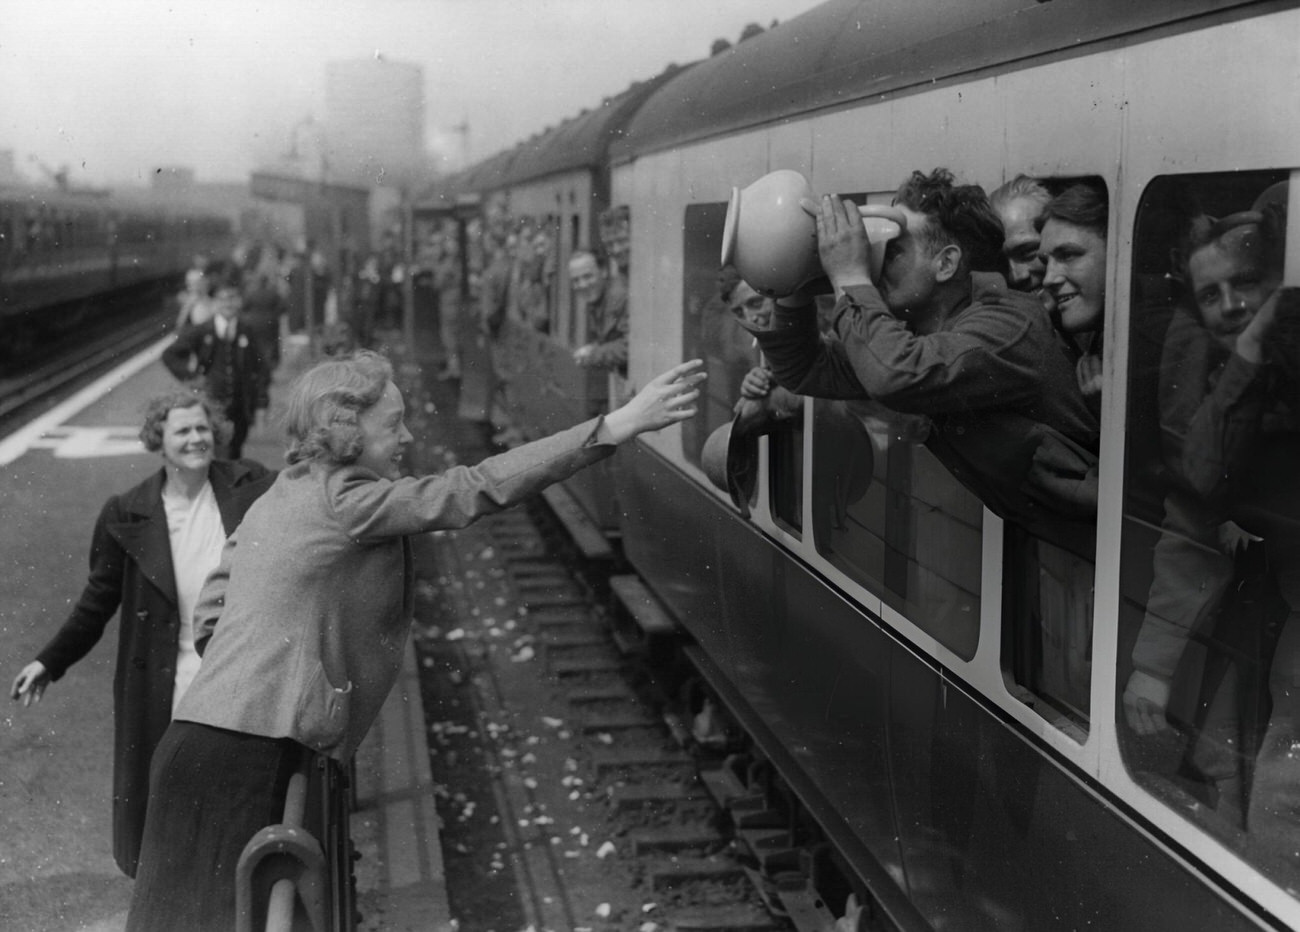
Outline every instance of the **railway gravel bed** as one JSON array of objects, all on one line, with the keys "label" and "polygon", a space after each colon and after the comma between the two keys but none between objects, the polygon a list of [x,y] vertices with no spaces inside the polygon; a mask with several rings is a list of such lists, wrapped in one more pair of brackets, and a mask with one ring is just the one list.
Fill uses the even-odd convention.
[{"label": "railway gravel bed", "polygon": [[[541,495],[527,505],[487,518],[464,530],[420,537],[420,565],[437,567],[417,588],[414,632],[451,914],[460,932],[675,932],[875,932],[870,909],[854,910],[827,846],[744,733],[730,720],[698,673],[687,639],[650,606],[654,599],[615,557],[585,560]],[[492,451],[487,426],[456,419],[455,384],[424,379],[398,362],[409,424],[417,440],[411,456],[422,472],[480,460]]]},{"label": "railway gravel bed", "polygon": [[697,774],[698,761],[664,721],[651,671],[618,648],[597,594],[549,553],[554,550],[526,512],[517,510],[486,520],[470,530],[432,539],[442,576],[421,591],[416,635],[440,813],[449,898],[462,930],[570,929],[577,930],[779,930],[790,926],[766,908],[725,830],[723,813]]},{"label": "railway gravel bed", "polygon": [[[513,932],[529,929],[656,932],[660,930],[779,930],[790,926],[771,914],[755,891],[725,829],[724,815],[697,775],[698,759],[666,723],[652,669],[611,635],[607,578],[586,574],[558,556],[563,544],[546,528],[540,500],[532,509],[514,509],[457,532],[426,535],[421,541],[438,569],[417,591],[415,637],[451,911],[461,932]],[[473,462],[490,452],[481,428],[436,415],[456,408],[436,385],[408,406],[417,438],[438,437],[413,452],[424,468],[440,468],[462,459]]]}]

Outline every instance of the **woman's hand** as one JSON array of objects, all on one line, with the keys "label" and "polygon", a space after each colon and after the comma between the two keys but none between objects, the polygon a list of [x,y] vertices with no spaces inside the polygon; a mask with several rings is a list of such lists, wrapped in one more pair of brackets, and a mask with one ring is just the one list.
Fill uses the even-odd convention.
[{"label": "woman's hand", "polygon": [[40,661],[33,661],[23,668],[15,679],[11,688],[11,699],[22,701],[25,708],[35,702],[39,702],[51,679],[50,675],[46,667]]},{"label": "woman's hand", "polygon": [[605,417],[597,436],[599,442],[619,444],[645,432],[658,430],[694,416],[698,410],[694,404],[700,394],[698,386],[706,377],[703,360],[696,359],[678,365],[654,378],[629,401]]}]

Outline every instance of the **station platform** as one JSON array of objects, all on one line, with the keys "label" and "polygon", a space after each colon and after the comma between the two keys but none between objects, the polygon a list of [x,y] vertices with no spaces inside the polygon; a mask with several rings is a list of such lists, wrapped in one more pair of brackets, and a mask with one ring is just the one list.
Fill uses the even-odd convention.
[{"label": "station platform", "polygon": [[[120,873],[112,858],[111,829],[113,716],[112,685],[118,628],[113,621],[99,644],[28,709],[5,698],[0,722],[0,912],[0,929],[52,932],[116,932],[124,928],[132,881]],[[5,518],[0,538],[0,674],[6,686],[57,629],[84,584],[91,529],[103,501],[159,469],[158,455],[145,452],[136,438],[143,401],[176,385],[159,361],[161,342],[118,368],[72,398],[0,440],[0,512]],[[451,930],[426,733],[413,647],[408,648],[402,675],[355,759],[356,806],[352,819],[360,930]],[[283,462],[283,445],[276,426],[287,384],[305,364],[305,351],[289,345],[272,387],[272,412],[251,434],[243,455],[277,469]],[[421,564],[416,574],[432,574],[432,567]]]}]

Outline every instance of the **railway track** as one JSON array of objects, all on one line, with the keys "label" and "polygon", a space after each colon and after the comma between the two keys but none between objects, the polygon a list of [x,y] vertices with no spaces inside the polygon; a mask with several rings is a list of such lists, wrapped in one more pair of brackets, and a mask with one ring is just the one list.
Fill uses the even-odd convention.
[{"label": "railway track", "polygon": [[0,427],[39,410],[165,334],[172,318],[171,311],[161,309],[128,324],[116,322],[97,328],[76,339],[69,339],[49,348],[38,358],[30,358],[9,364],[0,377]]},{"label": "railway track", "polygon": [[443,578],[421,595],[416,636],[437,781],[450,902],[463,931],[511,928],[719,932],[877,930],[869,911],[845,907],[849,890],[830,849],[756,746],[730,718],[696,665],[692,649],[670,625],[636,578],[575,562],[541,501],[488,519],[468,531],[434,537]]}]

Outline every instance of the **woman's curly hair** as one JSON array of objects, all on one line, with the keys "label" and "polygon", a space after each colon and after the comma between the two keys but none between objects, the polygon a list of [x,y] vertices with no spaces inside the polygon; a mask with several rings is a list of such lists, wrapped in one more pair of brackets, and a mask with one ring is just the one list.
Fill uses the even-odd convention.
[{"label": "woman's curly hair", "polygon": [[202,407],[211,426],[216,446],[223,447],[228,444],[233,432],[233,427],[220,406],[205,394],[187,389],[178,390],[151,398],[144,407],[144,420],[138,436],[149,452],[159,452],[162,448],[165,422],[173,409],[185,409],[197,406]]},{"label": "woman's curly hair", "polygon": [[348,356],[325,360],[300,376],[290,388],[283,423],[290,443],[285,457],[289,464],[312,460],[341,465],[354,463],[363,452],[364,442],[359,420],[361,413],[379,401],[393,376],[392,366],[386,358],[375,352],[362,350]]}]

